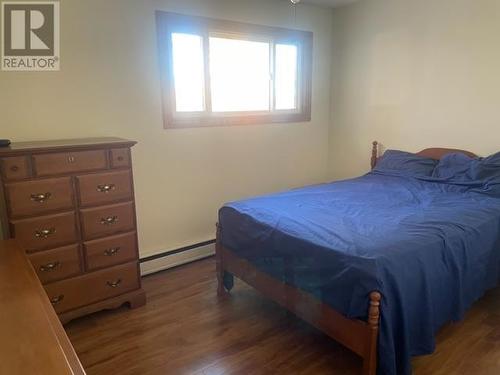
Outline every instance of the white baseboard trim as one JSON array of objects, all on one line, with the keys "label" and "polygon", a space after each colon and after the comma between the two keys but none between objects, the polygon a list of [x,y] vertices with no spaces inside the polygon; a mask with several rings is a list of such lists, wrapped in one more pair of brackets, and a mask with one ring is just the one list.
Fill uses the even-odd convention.
[{"label": "white baseboard trim", "polygon": [[170,255],[168,253],[164,256],[153,260],[145,261],[140,264],[141,276],[147,275],[171,268],[197,260],[211,256],[215,254],[215,245],[214,243],[202,246]]}]

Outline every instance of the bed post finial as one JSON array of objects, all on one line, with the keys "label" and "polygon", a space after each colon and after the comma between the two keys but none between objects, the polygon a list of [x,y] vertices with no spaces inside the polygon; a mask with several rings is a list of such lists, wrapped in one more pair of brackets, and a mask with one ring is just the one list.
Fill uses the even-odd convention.
[{"label": "bed post finial", "polygon": [[370,293],[370,304],[368,318],[368,322],[370,326],[374,327],[378,327],[379,323],[380,313],[380,302],[382,297],[380,293],[376,291]]},{"label": "bed post finial", "polygon": [[372,144],[372,149],[371,164],[371,168],[374,169],[376,165],[378,157],[378,143],[377,141],[373,141]]}]

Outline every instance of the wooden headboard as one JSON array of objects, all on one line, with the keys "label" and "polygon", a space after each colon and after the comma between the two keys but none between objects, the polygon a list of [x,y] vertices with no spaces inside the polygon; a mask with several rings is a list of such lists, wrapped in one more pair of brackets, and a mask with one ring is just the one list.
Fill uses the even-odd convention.
[{"label": "wooden headboard", "polygon": [[[434,159],[439,160],[446,155],[452,153],[462,153],[472,158],[477,157],[477,155],[469,151],[459,149],[445,148],[428,148],[416,153],[416,155],[430,158]],[[372,144],[372,148],[371,165],[372,169],[375,167],[379,158],[378,142],[374,141]]]}]

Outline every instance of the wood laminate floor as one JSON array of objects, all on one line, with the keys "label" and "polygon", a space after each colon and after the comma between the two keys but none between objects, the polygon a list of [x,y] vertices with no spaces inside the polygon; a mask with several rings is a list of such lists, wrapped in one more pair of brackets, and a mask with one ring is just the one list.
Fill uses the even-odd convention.
[{"label": "wood laminate floor", "polygon": [[[74,321],[67,325],[67,332],[86,370],[89,375],[127,374],[174,374],[213,375],[228,374],[259,375],[270,374],[359,375],[361,360],[342,346],[301,321],[286,314],[284,310],[241,282],[237,282],[229,298],[221,300],[216,298],[215,263],[213,259],[207,259],[143,278],[143,285],[148,297],[147,306],[132,310],[124,307],[117,310],[101,312]],[[416,375],[500,375],[500,288],[496,288],[476,303],[462,323],[447,326],[439,333],[437,351],[433,355],[418,358],[413,362]]]}]

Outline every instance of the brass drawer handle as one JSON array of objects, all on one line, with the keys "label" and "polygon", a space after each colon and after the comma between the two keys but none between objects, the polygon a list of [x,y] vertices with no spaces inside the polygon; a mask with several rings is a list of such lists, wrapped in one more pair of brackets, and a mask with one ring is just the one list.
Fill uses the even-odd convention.
[{"label": "brass drawer handle", "polygon": [[115,184],[104,184],[102,185],[98,185],[97,187],[97,191],[100,192],[104,193],[108,193],[111,191],[115,190],[116,186]]},{"label": "brass drawer handle", "polygon": [[40,266],[39,269],[42,272],[49,272],[53,271],[57,269],[61,266],[61,263],[59,261],[55,261],[55,262],[50,263]]},{"label": "brass drawer handle", "polygon": [[52,305],[56,305],[61,302],[64,298],[64,295],[60,295],[55,297],[51,299],[50,300],[50,301]]},{"label": "brass drawer handle", "polygon": [[107,281],[107,285],[112,288],[117,288],[122,282],[122,280],[120,279],[115,280],[117,281],[110,282],[112,281]]},{"label": "brass drawer handle", "polygon": [[56,232],[56,228],[51,228],[47,229],[39,230],[35,231],[35,237],[44,239],[49,237],[50,236],[55,234]]},{"label": "brass drawer handle", "polygon": [[102,218],[101,217],[100,223],[103,225],[112,225],[118,222],[118,216],[108,216],[110,217]]},{"label": "brass drawer handle", "polygon": [[37,194],[31,194],[30,199],[35,202],[42,203],[46,202],[51,196],[51,193],[49,192],[45,193]]},{"label": "brass drawer handle", "polygon": [[113,256],[117,254],[120,250],[122,248],[118,247],[114,247],[116,248],[111,248],[107,249],[104,251],[104,255],[109,256]]},{"label": "brass drawer handle", "polygon": [[14,165],[10,167],[10,170],[13,172],[15,172],[19,171],[20,168],[16,165]]},{"label": "brass drawer handle", "polygon": [[74,156],[68,156],[68,163],[74,163],[76,160]]}]

